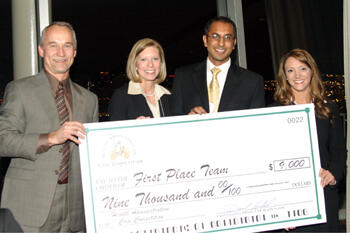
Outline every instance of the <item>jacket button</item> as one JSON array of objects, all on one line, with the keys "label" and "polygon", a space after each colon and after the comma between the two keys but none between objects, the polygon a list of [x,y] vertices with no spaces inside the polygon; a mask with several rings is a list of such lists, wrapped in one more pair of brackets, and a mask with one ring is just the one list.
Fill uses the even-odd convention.
[{"label": "jacket button", "polygon": [[63,151],[62,147],[59,151],[59,153],[62,153]]}]

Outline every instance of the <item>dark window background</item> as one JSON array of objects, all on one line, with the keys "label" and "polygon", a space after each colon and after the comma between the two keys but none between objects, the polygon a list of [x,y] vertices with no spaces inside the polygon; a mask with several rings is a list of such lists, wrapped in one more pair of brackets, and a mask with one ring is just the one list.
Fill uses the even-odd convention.
[{"label": "dark window background", "polygon": [[11,0],[1,0],[0,7],[0,64],[0,98],[2,98],[5,85],[11,80],[13,79],[13,75],[12,46],[12,34],[11,11]]},{"label": "dark window background", "polygon": [[141,1],[137,0],[119,1],[102,0],[96,1],[82,1],[61,0],[57,1],[52,1],[53,20],[63,20],[68,21],[72,24],[76,31],[78,40],[78,54],[73,67],[72,72],[88,76],[83,79],[91,78],[100,72],[108,72],[116,74],[124,72],[128,55],[134,43],[138,40],[147,37],[157,40],[164,47],[167,62],[168,74],[173,74],[176,67],[203,59],[206,55],[206,51],[203,47],[201,37],[203,28],[206,21],[216,15],[216,1],[211,0],[197,1],[180,0],[176,1],[147,0]]},{"label": "dark window background", "polygon": [[274,78],[272,63],[271,50],[265,11],[265,6],[264,1],[260,0],[243,0],[242,3],[244,23],[245,37],[246,46],[247,68],[256,72],[262,75],[267,80],[273,80]]}]

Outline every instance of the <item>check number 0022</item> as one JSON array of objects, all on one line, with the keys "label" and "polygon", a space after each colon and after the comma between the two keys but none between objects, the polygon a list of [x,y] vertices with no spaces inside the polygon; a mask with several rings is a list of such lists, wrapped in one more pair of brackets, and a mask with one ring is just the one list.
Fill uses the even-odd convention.
[{"label": "check number 0022", "polygon": [[304,122],[304,120],[303,116],[297,116],[295,117],[288,117],[287,119],[287,123],[290,124],[295,124]]}]

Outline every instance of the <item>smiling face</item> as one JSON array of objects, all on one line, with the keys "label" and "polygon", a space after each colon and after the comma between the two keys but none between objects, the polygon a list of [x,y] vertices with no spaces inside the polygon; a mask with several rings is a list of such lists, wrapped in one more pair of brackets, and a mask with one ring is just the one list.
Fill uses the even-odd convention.
[{"label": "smiling face", "polygon": [[302,94],[306,94],[310,93],[311,89],[311,83],[312,71],[307,64],[301,62],[295,58],[293,57],[289,57],[286,61],[284,67],[284,71],[287,78],[287,80],[293,91],[294,95]]},{"label": "smiling face", "polygon": [[212,23],[210,27],[208,32],[208,36],[203,35],[203,42],[205,47],[207,47],[208,52],[208,56],[211,62],[216,66],[218,66],[228,61],[232,52],[235,48],[236,43],[236,39],[234,34],[234,30],[233,26],[229,23],[218,21]]},{"label": "smiling face", "polygon": [[154,45],[149,47],[145,48],[142,52],[137,55],[136,60],[136,67],[138,74],[140,77],[141,83],[148,82],[153,82],[158,76],[160,71],[161,63],[161,59],[158,48],[157,49]]},{"label": "smiling face", "polygon": [[61,26],[55,25],[47,29],[42,45],[39,45],[38,50],[40,55],[43,59],[44,63],[44,68],[47,72],[60,81],[66,79],[69,75],[69,70],[74,61],[74,57],[76,56],[76,51],[74,48],[74,41],[72,32],[67,26]]}]

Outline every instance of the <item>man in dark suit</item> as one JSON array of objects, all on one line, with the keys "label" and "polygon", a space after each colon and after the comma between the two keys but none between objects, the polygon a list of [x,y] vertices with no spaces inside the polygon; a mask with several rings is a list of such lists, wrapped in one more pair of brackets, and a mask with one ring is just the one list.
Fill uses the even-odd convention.
[{"label": "man in dark suit", "polygon": [[10,209],[24,232],[85,232],[85,224],[78,144],[85,134],[83,123],[98,121],[98,103],[97,96],[70,80],[69,71],[76,55],[77,44],[74,30],[70,24],[65,22],[54,22],[43,30],[42,36],[38,51],[43,60],[44,70],[36,75],[11,82],[7,85],[3,102],[0,108],[0,156],[11,157],[11,162],[7,171],[2,194],[1,207]]},{"label": "man in dark suit", "polygon": [[[173,114],[177,115],[192,114],[202,114],[204,113],[246,109],[264,107],[265,103],[264,94],[264,85],[262,76],[233,64],[230,57],[236,46],[236,27],[233,21],[226,17],[216,17],[208,22],[205,27],[203,38],[203,42],[208,51],[208,56],[206,60],[194,65],[178,68],[175,73],[175,77],[173,82],[171,107]],[[214,79],[214,69],[216,74]]]}]

